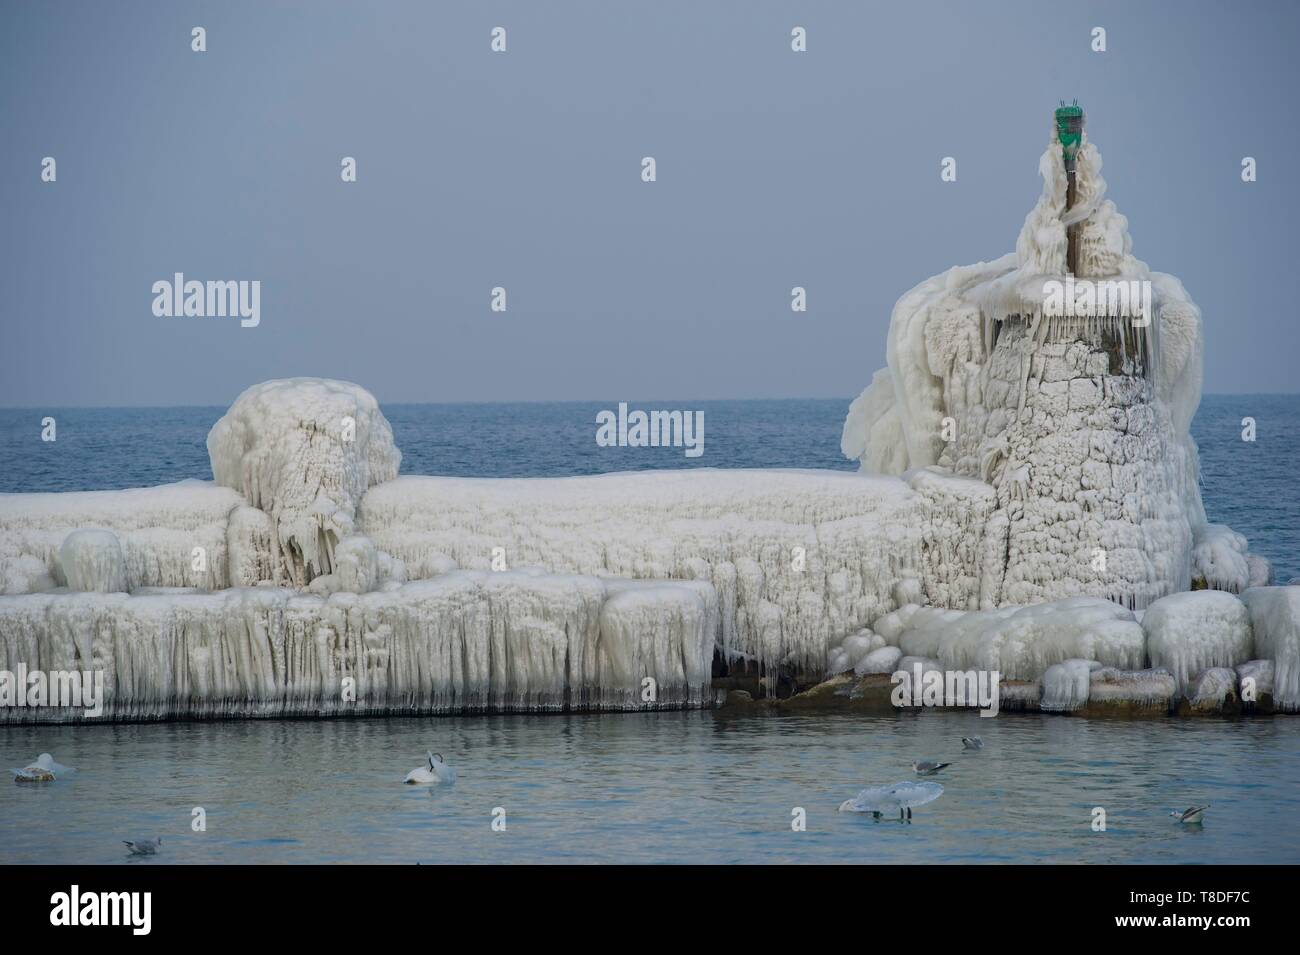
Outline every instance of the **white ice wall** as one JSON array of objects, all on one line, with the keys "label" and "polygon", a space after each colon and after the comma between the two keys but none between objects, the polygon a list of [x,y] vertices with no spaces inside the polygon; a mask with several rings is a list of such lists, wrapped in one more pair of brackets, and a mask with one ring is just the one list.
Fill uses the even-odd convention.
[{"label": "white ice wall", "polygon": [[[480,709],[643,708],[700,704],[707,700],[717,615],[716,592],[705,582],[622,582],[589,577],[464,571],[382,592],[315,597],[280,588],[233,589],[211,594],[40,594],[0,598],[0,669],[14,670],[19,662],[43,671],[103,669],[109,719],[185,716],[263,716],[393,712],[426,713]],[[80,719],[80,712],[0,708],[0,721]],[[355,680],[356,703],[343,700],[344,678]],[[646,678],[655,681],[648,700]]]},{"label": "white ice wall", "polygon": [[429,577],[449,567],[488,568],[498,547],[508,567],[539,566],[551,572],[710,581],[719,594],[721,613],[718,636],[721,647],[768,662],[786,661],[820,671],[830,641],[854,632],[894,607],[893,586],[900,578],[921,575],[920,496],[896,479],[827,471],[690,469],[544,479],[477,479],[405,477],[373,487],[362,501],[358,523],[380,548],[403,560],[410,578]]}]

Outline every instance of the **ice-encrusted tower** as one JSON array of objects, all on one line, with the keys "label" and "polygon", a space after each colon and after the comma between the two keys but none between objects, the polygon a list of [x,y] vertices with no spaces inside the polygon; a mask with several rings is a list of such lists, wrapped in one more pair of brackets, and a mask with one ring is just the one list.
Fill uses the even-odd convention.
[{"label": "ice-encrusted tower", "polygon": [[1025,221],[1014,252],[988,263],[957,267],[922,283],[899,298],[892,315],[887,350],[888,365],[852,405],[844,428],[843,451],[869,471],[894,473],[933,466],[986,484],[976,568],[979,588],[958,595],[930,594],[931,602],[966,609],[1032,603],[1080,594],[1106,597],[1137,609],[1164,595],[1190,588],[1196,578],[1233,590],[1252,582],[1241,537],[1206,522],[1197,482],[1197,453],[1188,428],[1200,398],[1202,359],[1200,313],[1175,277],[1151,271],[1132,255],[1127,221],[1106,198],[1100,155],[1085,134],[1082,109],[1064,106],[1055,114],[1050,144],[1039,162],[1044,191]]}]

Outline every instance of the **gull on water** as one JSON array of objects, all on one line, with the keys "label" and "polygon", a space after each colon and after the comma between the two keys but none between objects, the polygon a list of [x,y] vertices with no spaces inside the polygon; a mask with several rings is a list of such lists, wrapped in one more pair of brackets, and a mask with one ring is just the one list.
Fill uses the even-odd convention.
[{"label": "gull on water", "polygon": [[982,739],[977,736],[972,737],[962,737],[961,741],[965,750],[981,750],[984,745]]},{"label": "gull on water", "polygon": [[412,770],[402,781],[407,784],[426,784],[455,783],[456,773],[454,769],[445,763],[441,755],[429,752],[427,756],[428,765]]},{"label": "gull on water", "polygon": [[921,760],[912,762],[912,769],[919,775],[933,775],[952,764],[947,762],[936,762],[928,760]]},{"label": "gull on water", "polygon": [[939,783],[905,781],[883,786],[870,787],[862,790],[853,799],[844,801],[839,807],[840,812],[870,813],[875,818],[880,818],[884,812],[898,810],[900,819],[912,817],[912,808],[931,802],[940,797],[945,790]]},{"label": "gull on water", "polygon": [[1209,808],[1209,803],[1205,806],[1199,807],[1191,807],[1184,810],[1170,810],[1170,816],[1176,818],[1182,823],[1191,825],[1202,824],[1204,812]]},{"label": "gull on water", "polygon": [[155,855],[161,847],[163,839],[160,836],[157,840],[141,839],[133,841],[128,841],[124,840],[123,844],[127,846],[130,854],[137,856],[146,856]]},{"label": "gull on water", "polygon": [[49,753],[42,753],[30,764],[20,769],[11,769],[16,782],[46,782],[53,781],[60,776],[65,776],[74,772],[72,768],[56,763]]}]

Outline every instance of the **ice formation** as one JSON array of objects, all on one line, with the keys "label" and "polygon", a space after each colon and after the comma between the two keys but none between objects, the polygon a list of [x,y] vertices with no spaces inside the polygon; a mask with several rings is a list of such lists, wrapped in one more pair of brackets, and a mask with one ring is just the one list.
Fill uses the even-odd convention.
[{"label": "ice formation", "polygon": [[767,664],[783,662],[821,672],[831,643],[894,608],[894,583],[922,572],[920,509],[924,499],[897,480],[830,471],[700,469],[634,472],[583,477],[512,479],[405,477],[372,487],[361,502],[360,524],[377,546],[403,561],[412,580],[436,575],[449,566],[492,568],[494,559],[508,566],[541,566],[552,572],[655,579],[672,578],[708,580],[717,591],[722,609],[718,643],[725,653],[748,656]]},{"label": "ice formation", "polygon": [[1194,581],[1199,585],[1233,593],[1240,593],[1249,587],[1266,586],[1272,583],[1272,573],[1268,560],[1261,556],[1249,553],[1246,537],[1221,524],[1206,524],[1198,536],[1192,555]]},{"label": "ice formation", "polygon": [[1040,702],[1041,709],[1048,711],[1069,711],[1081,708],[1089,699],[1092,670],[1102,668],[1095,660],[1071,659],[1048,666],[1042,677],[1042,694]]},{"label": "ice formation", "polygon": [[372,394],[356,385],[334,380],[300,378],[268,381],[247,389],[210,431],[207,442],[216,483],[240,491],[249,504],[271,515],[273,553],[291,582],[300,585],[332,571],[336,544],[354,531],[356,507],[369,486],[396,478],[401,460],[388,423]]},{"label": "ice formation", "polygon": [[124,556],[119,540],[111,530],[79,530],[71,533],[64,540],[59,551],[59,562],[71,591],[124,592],[128,590]]},{"label": "ice formation", "polygon": [[1246,702],[1257,702],[1265,695],[1272,696],[1274,692],[1274,664],[1272,660],[1252,660],[1235,667],[1239,685],[1242,687],[1242,699]]},{"label": "ice formation", "polygon": [[[227,586],[227,529],[229,515],[245,501],[238,492],[203,481],[185,481],[174,484],[130,490],[23,494],[0,494],[0,593],[13,594],[34,592],[68,585],[68,577],[60,562],[60,548],[72,531],[103,530],[114,532],[122,549],[128,589],[152,586],[218,588]],[[202,560],[197,560],[196,547],[202,551]]]},{"label": "ice formation", "polygon": [[[1207,522],[1197,486],[1197,451],[1188,431],[1201,388],[1201,315],[1179,282],[1133,258],[1126,220],[1106,198],[1099,153],[1082,134],[1068,173],[1058,133],[1039,161],[1044,187],[1009,255],[949,270],[907,291],[893,307],[884,368],[849,409],[840,446],[865,472],[689,469],[532,480],[398,476],[401,456],[375,397],[351,383],[298,377],[249,387],[213,427],[207,441],[214,479],[125,491],[0,495],[0,667],[104,669],[111,716],[237,715],[703,704],[715,660],[775,682],[810,675],[869,677],[901,670],[998,670],[1005,700],[1067,712],[1098,701],[1156,705],[1185,692],[1208,705],[1242,666],[1282,709],[1300,710],[1300,588],[1269,587],[1271,569],[1231,528]],[[34,718],[31,709],[0,713],[0,720]],[[344,700],[343,681],[356,686],[356,703]]]},{"label": "ice formation", "polygon": [[1078,597],[1020,608],[965,612],[920,607],[910,617],[896,642],[905,654],[935,659],[944,670],[997,670],[1003,679],[1033,681],[1042,680],[1051,666],[1075,659],[1097,661],[1102,665],[1129,670],[1142,668],[1146,652],[1143,631],[1131,612],[1112,602],[1092,597]]},{"label": "ice formation", "polygon": [[1140,706],[1166,709],[1178,692],[1177,684],[1172,674],[1161,668],[1127,671],[1105,667],[1091,670],[1088,691],[1088,701],[1099,703],[1126,703]]},{"label": "ice formation", "polygon": [[[1176,278],[1152,271],[1132,255],[1126,220],[1105,197],[1100,155],[1083,133],[1077,156],[1076,191],[1071,206],[1061,140],[1055,132],[1040,162],[1044,191],[1025,221],[1014,252],[990,262],[953,268],[903,294],[893,309],[887,346],[887,366],[852,405],[843,430],[842,450],[869,472],[895,474],[935,464],[984,485],[959,511],[983,534],[964,534],[960,545],[984,548],[982,559],[1002,566],[981,568],[979,608],[1018,605],[1082,594],[1108,598],[1139,610],[1165,594],[1188,590],[1195,575],[1210,586],[1239,591],[1252,580],[1244,541],[1206,523],[1197,485],[1197,453],[1188,428],[1200,399],[1202,350],[1200,313]],[[1073,311],[1054,307],[1048,289],[1077,287]],[[1066,260],[1072,230],[1078,260],[1071,273]],[[965,609],[960,594],[938,603]],[[1255,577],[1267,572],[1256,558]]]},{"label": "ice formation", "polygon": [[1219,711],[1224,704],[1234,702],[1237,697],[1237,676],[1234,669],[1226,667],[1212,667],[1203,671],[1185,688],[1184,692],[1193,710]]},{"label": "ice formation", "polygon": [[899,663],[902,657],[902,651],[896,647],[884,646],[869,652],[854,665],[853,671],[855,675],[860,676],[870,674],[891,674],[897,671]]},{"label": "ice formation", "polygon": [[1148,655],[1153,666],[1166,668],[1174,677],[1180,690],[1186,688],[1205,669],[1217,667],[1233,667],[1254,657],[1254,642],[1249,611],[1240,599],[1229,593],[1206,590],[1171,595],[1154,602],[1143,615],[1142,627],[1146,634]]},{"label": "ice formation", "polygon": [[[718,611],[715,591],[702,581],[629,581],[525,572],[462,571],[363,595],[341,593],[325,598],[286,588],[236,588],[213,593],[109,594],[38,594],[0,599],[0,669],[13,670],[19,661],[45,672],[103,669],[106,719],[148,719],[178,716],[270,716],[471,710],[614,709],[699,704],[706,700]],[[7,719],[71,720],[81,718],[76,709],[6,711]]]},{"label": "ice formation", "polygon": [[1260,656],[1273,662],[1272,689],[1275,707],[1288,711],[1300,711],[1300,586],[1250,588],[1241,597],[1248,610],[1253,630],[1255,651]]}]

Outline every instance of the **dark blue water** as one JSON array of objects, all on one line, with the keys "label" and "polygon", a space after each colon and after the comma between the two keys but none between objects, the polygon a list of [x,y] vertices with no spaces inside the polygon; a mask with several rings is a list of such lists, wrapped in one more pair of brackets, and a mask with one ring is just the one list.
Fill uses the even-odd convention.
[{"label": "dark blue water", "polygon": [[[385,405],[403,456],[402,473],[471,476],[552,476],[669,467],[798,467],[854,469],[839,451],[840,432],[849,401],[845,400],[631,401],[630,408],[703,409],[705,452],[700,458],[686,458],[681,448],[600,448],[594,441],[596,412],[616,405],[596,402],[489,404]],[[205,441],[208,430],[225,409],[216,406],[136,409],[0,409],[0,492],[107,489],[150,485],[190,478],[211,479]],[[1210,521],[1226,523],[1247,536],[1253,550],[1271,559],[1280,582],[1300,575],[1300,395],[1205,396],[1191,428],[1201,452],[1203,496]],[[57,442],[41,442],[41,419],[49,414],[57,420]],[[1242,418],[1256,419],[1256,441],[1242,441]]]}]

